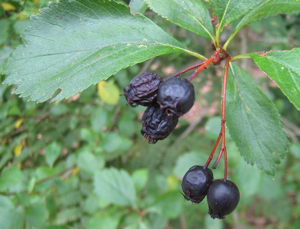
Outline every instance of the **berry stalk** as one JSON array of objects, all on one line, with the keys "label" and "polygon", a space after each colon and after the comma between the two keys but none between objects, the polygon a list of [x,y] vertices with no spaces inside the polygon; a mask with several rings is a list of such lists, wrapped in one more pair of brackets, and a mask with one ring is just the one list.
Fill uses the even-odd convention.
[{"label": "berry stalk", "polygon": [[164,79],[164,81],[165,81],[171,78],[176,77],[186,72],[196,68],[199,67],[205,63],[205,61],[203,61],[195,65],[189,67],[178,72],[171,75]]},{"label": "berry stalk", "polygon": [[208,60],[204,61],[204,63],[190,76],[189,76],[188,80],[191,82],[202,70],[206,68],[215,60],[219,58],[218,56],[220,52],[220,49],[216,50],[215,52]]},{"label": "berry stalk", "polygon": [[231,56],[228,56],[226,63],[226,65],[224,75],[223,86],[222,105],[222,114],[221,125],[222,143],[221,147],[220,152],[216,161],[213,166],[213,169],[215,169],[224,151],[225,169],[224,175],[224,179],[226,182],[227,174],[227,153],[225,143],[225,120],[226,122],[225,116],[225,112],[226,94],[227,76],[228,74],[229,64]]}]

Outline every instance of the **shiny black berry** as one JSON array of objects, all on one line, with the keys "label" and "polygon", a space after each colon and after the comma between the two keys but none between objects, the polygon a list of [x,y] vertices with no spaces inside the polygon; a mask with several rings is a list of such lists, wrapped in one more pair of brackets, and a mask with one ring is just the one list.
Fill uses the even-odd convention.
[{"label": "shiny black berry", "polygon": [[191,167],[184,176],[182,182],[181,186],[184,194],[183,193],[184,198],[193,202],[194,203],[199,203],[204,199],[207,194],[209,188],[213,181],[213,174],[211,170],[209,168],[203,169],[203,166],[199,166],[197,165],[192,167]]},{"label": "shiny black berry", "polygon": [[214,181],[211,185],[207,194],[207,200],[209,208],[209,214],[210,214],[212,218],[216,218],[223,219],[225,215],[227,215],[234,211],[238,204],[239,203],[240,195],[239,191],[236,185],[231,181],[227,180],[226,183],[223,179],[219,179]]},{"label": "shiny black berry", "polygon": [[159,105],[156,102],[155,104],[148,106],[148,107],[144,113],[142,119],[142,128],[141,133],[148,141],[148,142],[153,144],[157,142],[158,140],[162,140],[166,138],[174,129],[176,126],[178,122],[178,118],[170,119],[165,115],[161,112]]},{"label": "shiny black berry", "polygon": [[163,82],[162,78],[158,75],[154,73],[148,72],[146,72],[142,74],[135,77],[124,90],[124,94],[130,106],[135,107],[139,105],[145,106],[149,106],[151,104],[156,101],[157,96],[157,92],[160,84]]},{"label": "shiny black berry", "polygon": [[167,80],[162,83],[159,87],[157,98],[157,101],[160,105],[162,112],[171,117],[177,116],[178,117],[188,112],[192,107],[194,103],[195,99],[195,93],[193,84],[184,78],[179,78],[175,77]]}]

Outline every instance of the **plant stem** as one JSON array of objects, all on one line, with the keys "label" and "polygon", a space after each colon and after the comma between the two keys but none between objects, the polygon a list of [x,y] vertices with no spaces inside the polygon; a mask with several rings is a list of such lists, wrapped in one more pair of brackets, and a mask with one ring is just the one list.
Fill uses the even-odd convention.
[{"label": "plant stem", "polygon": [[236,56],[235,56],[231,58],[231,62],[235,61],[240,59],[251,58],[248,54],[244,54]]},{"label": "plant stem", "polygon": [[221,131],[220,133],[217,140],[211,153],[206,163],[203,167],[203,169],[206,169],[209,165],[212,159],[216,149],[222,136]]},{"label": "plant stem", "polygon": [[171,75],[164,79],[164,81],[174,77],[176,77],[186,72],[196,68],[204,64],[206,62],[204,61],[201,62],[195,65],[189,67],[178,72],[173,74],[174,75]]},{"label": "plant stem", "polygon": [[229,64],[231,57],[232,56],[228,56],[226,63],[226,65],[224,75],[223,85],[222,104],[222,110],[221,127],[222,143],[221,147],[220,152],[217,159],[212,168],[215,169],[224,151],[225,167],[224,180],[226,180],[227,176],[227,154],[225,142],[225,121],[226,121],[225,117],[225,113],[226,95],[227,75],[228,75]]},{"label": "plant stem", "polygon": [[207,68],[212,61],[216,58],[217,58],[218,54],[220,53],[220,49],[217,49],[213,55],[207,60],[203,62],[201,66],[187,79],[190,81],[192,81],[203,69]]},{"label": "plant stem", "polygon": [[223,48],[224,49],[226,50],[229,44],[232,40],[238,31],[239,30],[235,31],[234,31],[232,35],[231,33],[231,35],[224,45]]}]

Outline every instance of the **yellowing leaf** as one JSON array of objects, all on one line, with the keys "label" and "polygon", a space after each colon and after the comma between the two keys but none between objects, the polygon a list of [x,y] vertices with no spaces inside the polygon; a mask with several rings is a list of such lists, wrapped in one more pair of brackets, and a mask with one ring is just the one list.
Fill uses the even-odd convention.
[{"label": "yellowing leaf", "polygon": [[79,173],[80,169],[81,168],[77,167],[73,169],[72,174],[73,177],[77,175]]},{"label": "yellowing leaf", "polygon": [[22,119],[18,119],[15,124],[15,128],[18,129],[21,125],[23,123],[24,119],[20,118]]},{"label": "yellowing leaf", "polygon": [[120,94],[119,88],[111,81],[110,82],[104,81],[102,81],[98,83],[98,94],[101,100],[102,100],[106,103],[110,104],[115,105],[117,104],[119,100]]},{"label": "yellowing leaf", "polygon": [[173,176],[168,176],[167,181],[168,186],[170,190],[177,190],[179,185],[179,182],[176,176],[172,175]]},{"label": "yellowing leaf", "polygon": [[40,1],[41,0],[33,0],[33,2],[38,4]]},{"label": "yellowing leaf", "polygon": [[20,156],[23,146],[24,145],[20,144],[16,146],[14,150],[14,154],[16,157]]},{"label": "yellowing leaf", "polygon": [[20,11],[18,19],[21,20],[25,19],[26,17],[26,15],[25,15],[21,12]]},{"label": "yellowing leaf", "polygon": [[5,3],[1,3],[2,7],[5,11],[15,10],[16,9],[15,6],[11,5],[10,3],[4,2]]}]

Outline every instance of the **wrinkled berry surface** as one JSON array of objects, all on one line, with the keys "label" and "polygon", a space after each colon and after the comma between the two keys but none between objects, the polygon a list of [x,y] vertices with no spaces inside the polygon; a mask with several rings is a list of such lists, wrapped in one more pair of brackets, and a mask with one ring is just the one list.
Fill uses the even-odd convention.
[{"label": "wrinkled berry surface", "polygon": [[157,97],[157,101],[160,105],[162,112],[171,117],[177,116],[178,117],[188,112],[192,107],[194,103],[195,99],[195,93],[193,84],[184,78],[172,78],[167,80],[160,84]]},{"label": "wrinkled berry surface", "polygon": [[172,119],[170,119],[165,115],[161,112],[159,105],[156,103],[147,108],[143,115],[142,120],[142,128],[141,133],[148,141],[148,142],[153,144],[157,142],[158,140],[162,140],[166,138],[174,129],[176,126],[178,122],[178,118]]},{"label": "wrinkled berry surface", "polygon": [[227,215],[234,211],[238,204],[239,203],[240,195],[239,191],[236,185],[231,181],[227,180],[226,183],[223,179],[219,179],[214,181],[211,185],[207,194],[207,200],[209,208],[209,214],[210,214],[212,218],[216,218],[223,219],[225,215]]},{"label": "wrinkled berry surface", "polygon": [[185,199],[190,200],[194,203],[200,203],[205,197],[206,196],[213,179],[213,174],[211,170],[209,168],[203,169],[203,166],[199,166],[197,165],[192,167],[191,167],[184,176],[182,182],[181,186],[184,194]]},{"label": "wrinkled berry surface", "polygon": [[160,76],[154,73],[149,72],[145,72],[145,73],[135,77],[124,90],[124,94],[130,106],[135,107],[139,105],[146,106],[148,106],[156,101],[158,89],[163,80]]}]

